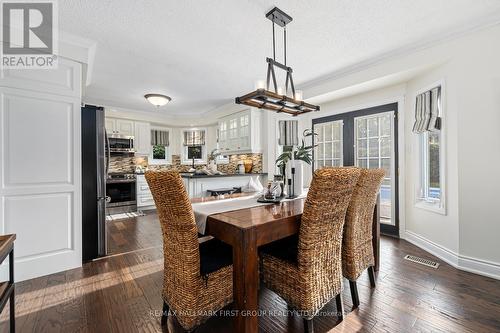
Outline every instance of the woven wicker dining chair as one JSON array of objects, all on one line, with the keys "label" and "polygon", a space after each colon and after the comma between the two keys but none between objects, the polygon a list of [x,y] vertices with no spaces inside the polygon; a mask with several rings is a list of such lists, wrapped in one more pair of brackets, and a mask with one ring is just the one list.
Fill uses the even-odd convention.
[{"label": "woven wicker dining chair", "polygon": [[361,173],[353,193],[347,212],[344,228],[342,255],[343,276],[349,280],[350,289],[354,308],[359,307],[359,299],[356,281],[362,272],[367,268],[368,271],[371,287],[375,287],[374,263],[374,256],[372,242],[372,234],[373,216],[379,190],[385,174],[384,169],[361,169]]},{"label": "woven wicker dining chair", "polygon": [[353,190],[359,177],[360,170],[356,168],[325,168],[315,171],[311,185],[305,202],[298,236],[275,242],[261,248],[261,277],[264,284],[284,299],[290,307],[298,311],[303,317],[306,332],[313,332],[313,318],[322,307],[335,297],[339,319],[343,320],[343,308],[341,295],[342,281],[341,249],[344,220]]},{"label": "woven wicker dining chair", "polygon": [[166,321],[171,309],[183,329],[187,331],[192,331],[209,318],[209,313],[214,313],[233,301],[232,270],[232,247],[214,239],[199,244],[197,229],[191,204],[179,173],[170,171],[147,171],[145,176],[153,196],[159,217],[163,236],[164,266],[163,297],[163,307],[162,326]]}]

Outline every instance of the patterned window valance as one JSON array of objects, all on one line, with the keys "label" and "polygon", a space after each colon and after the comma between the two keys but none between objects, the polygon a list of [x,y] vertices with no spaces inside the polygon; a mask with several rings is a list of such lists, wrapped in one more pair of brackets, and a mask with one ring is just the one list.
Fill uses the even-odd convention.
[{"label": "patterned window valance", "polygon": [[433,131],[440,130],[441,128],[440,106],[441,102],[441,87],[439,86],[418,95],[416,99],[415,110],[415,122],[413,128],[413,133],[422,133],[426,131]]},{"label": "patterned window valance", "polygon": [[169,146],[169,133],[168,131],[160,130],[151,130],[151,145],[156,146],[156,145],[165,146]]},{"label": "patterned window valance", "polygon": [[279,122],[279,138],[278,143],[282,146],[294,146],[298,145],[298,120],[283,120]]},{"label": "patterned window valance", "polygon": [[205,145],[205,131],[203,130],[192,130],[188,131],[184,131],[184,146]]}]

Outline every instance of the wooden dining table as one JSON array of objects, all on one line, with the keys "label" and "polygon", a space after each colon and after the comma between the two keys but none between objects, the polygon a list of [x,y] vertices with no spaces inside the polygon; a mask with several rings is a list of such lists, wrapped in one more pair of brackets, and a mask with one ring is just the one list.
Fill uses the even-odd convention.
[{"label": "wooden dining table", "polygon": [[[234,331],[242,333],[258,332],[258,288],[259,282],[258,263],[258,247],[298,233],[305,200],[303,198],[289,201],[284,201],[278,204],[260,206],[213,214],[207,217],[205,234],[210,235],[232,246],[233,252],[233,296],[234,302],[233,306],[237,313],[234,323]],[[379,265],[380,230],[379,217],[379,197],[373,215],[373,246],[375,258],[375,270],[378,271]]]}]

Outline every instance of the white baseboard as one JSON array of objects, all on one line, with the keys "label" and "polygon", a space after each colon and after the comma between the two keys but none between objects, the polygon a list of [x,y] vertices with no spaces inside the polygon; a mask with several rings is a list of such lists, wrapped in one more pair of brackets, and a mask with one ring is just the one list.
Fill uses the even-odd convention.
[{"label": "white baseboard", "polygon": [[407,231],[400,237],[428,252],[444,261],[454,267],[461,270],[500,280],[500,264],[461,255],[410,231]]},{"label": "white baseboard", "polygon": [[403,238],[409,242],[430,253],[437,257],[456,268],[458,268],[458,254],[446,248],[423,237],[415,233],[410,231],[406,231]]},{"label": "white baseboard", "polygon": [[495,279],[500,280],[500,264],[475,258],[463,256],[459,255],[459,263],[458,268],[462,270],[481,275],[489,277]]}]

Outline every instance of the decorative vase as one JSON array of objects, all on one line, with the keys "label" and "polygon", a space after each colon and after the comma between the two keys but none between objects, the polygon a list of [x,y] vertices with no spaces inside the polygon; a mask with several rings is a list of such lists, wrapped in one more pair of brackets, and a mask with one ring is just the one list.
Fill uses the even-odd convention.
[{"label": "decorative vase", "polygon": [[[293,191],[294,196],[299,196],[303,194],[303,161],[299,160],[290,160],[287,164],[287,178],[292,179]],[[293,175],[291,171],[292,167],[293,168],[295,169],[295,173]]]},{"label": "decorative vase", "polygon": [[215,161],[214,160],[210,160],[208,164],[208,169],[213,172],[217,171],[217,165]]},{"label": "decorative vase", "polygon": [[253,161],[251,160],[246,160],[244,161],[245,173],[250,173],[252,169],[253,165]]}]

